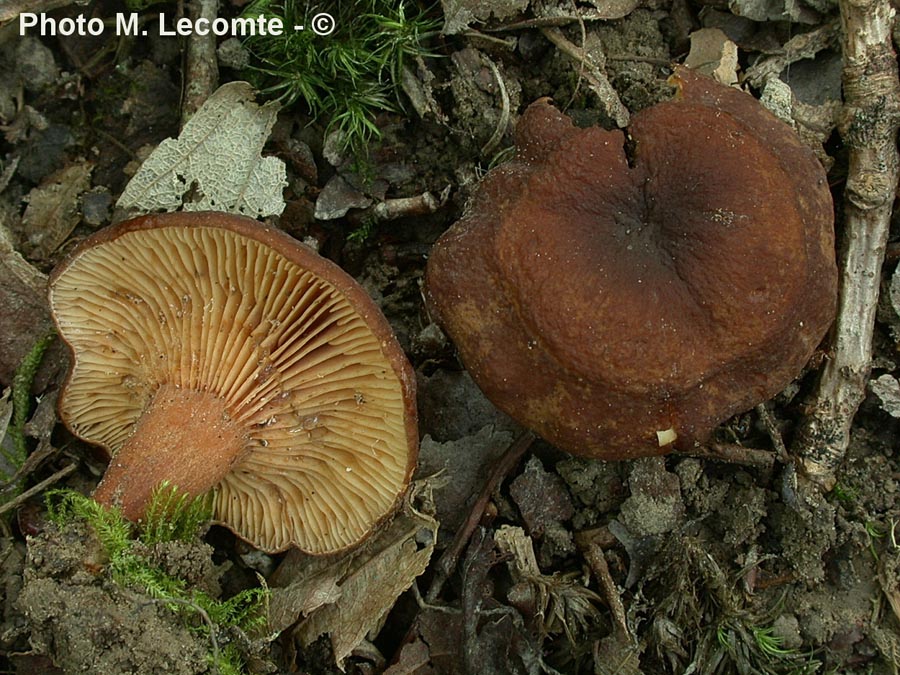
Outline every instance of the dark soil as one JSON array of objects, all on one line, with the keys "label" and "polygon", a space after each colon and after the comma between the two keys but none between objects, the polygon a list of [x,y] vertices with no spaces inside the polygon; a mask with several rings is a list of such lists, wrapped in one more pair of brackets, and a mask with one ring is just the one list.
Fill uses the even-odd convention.
[{"label": "dark soil", "polygon": [[[419,602],[411,591],[402,594],[382,624],[342,665],[349,673],[831,673],[887,675],[900,669],[900,463],[896,454],[898,422],[879,397],[871,394],[861,408],[837,486],[825,496],[799,491],[793,467],[777,458],[769,434],[755,410],[734,418],[717,430],[716,440],[749,448],[739,463],[682,454],[623,463],[575,459],[538,440],[501,482],[440,593]],[[465,33],[432,37],[431,56],[412,65],[430,110],[417,113],[402,93],[403,110],[378,116],[382,135],[365,160],[332,164],[324,157],[326,120],[311,121],[302,103],[283,110],[267,150],[288,163],[287,209],[271,223],[316,246],[357,278],[382,307],[418,373],[421,446],[419,478],[435,475],[434,511],[441,528],[432,563],[416,583],[423,597],[435,582],[438,558],[467,518],[487,477],[523,430],[485,400],[422,305],[421,282],[429,246],[462,212],[476,182],[511,146],[514,121],[527,103],[549,95],[580,125],[614,125],[608,110],[590,90],[581,67],[547,40],[528,3],[495,3],[495,17]],[[14,21],[0,30],[0,229],[18,252],[31,252],[28,271],[4,261],[0,275],[0,384],[9,386],[17,364],[49,323],[42,278],[77,240],[114,220],[112,205],[149,147],[178,134],[184,41],[173,38],[20,37]],[[113,584],[91,531],[77,524],[61,530],[46,523],[40,494],[7,513],[6,536],[0,541],[2,617],[0,628],[0,671],[14,673],[212,673],[209,643],[181,616],[136,590]],[[632,113],[671,96],[668,62],[685,59],[691,30],[719,26],[737,44],[740,73],[781,50],[789,39],[835,20],[838,10],[828,2],[805,3],[794,22],[738,17],[723,3],[643,0],[619,19],[564,23],[561,33],[596,59],[623,103]],[[167,554],[166,567],[209,593],[230,595],[267,577],[273,586],[292,556],[259,554],[215,527],[204,538]],[[833,122],[840,82],[838,44],[829,43],[781,75],[804,103],[801,133],[827,163],[838,206],[847,165]],[[36,236],[22,220],[28,193],[61,169],[90,163],[89,186],[79,195],[77,224],[42,255],[34,255]],[[56,420],[52,406],[38,406],[29,429],[31,447],[44,455],[26,474],[29,487],[73,462],[78,468],[59,485],[88,492],[103,470],[99,452],[77,441]],[[435,212],[376,224],[362,237],[362,208],[330,221],[314,219],[316,201],[335,174],[343,177],[353,193],[336,199],[413,197],[426,191],[448,197]],[[304,647],[290,626],[248,657],[247,672],[338,673],[326,638]],[[813,368],[768,406],[789,441],[816,372]],[[897,373],[898,315],[886,302],[876,332],[876,375]],[[52,402],[68,365],[59,345],[48,350],[32,391]],[[56,9],[53,16],[110,16],[123,8],[111,0]],[[532,542],[537,567],[525,574],[507,541],[518,541]],[[605,588],[585,552],[598,546],[613,585]],[[621,603],[625,627],[617,619],[612,592]],[[223,82],[242,74],[222,66]],[[766,91],[777,107],[776,85]]]}]

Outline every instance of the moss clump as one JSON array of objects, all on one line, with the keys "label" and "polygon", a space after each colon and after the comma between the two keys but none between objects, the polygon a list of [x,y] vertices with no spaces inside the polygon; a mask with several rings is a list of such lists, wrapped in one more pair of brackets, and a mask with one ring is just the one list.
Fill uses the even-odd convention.
[{"label": "moss clump", "polygon": [[[13,480],[15,473],[24,463],[28,455],[28,447],[24,430],[31,408],[32,401],[31,390],[36,373],[44,354],[54,339],[56,333],[49,333],[36,341],[32,348],[19,365],[14,375],[12,386],[12,415],[5,433],[11,439],[11,446],[0,449],[4,460],[0,464],[0,479],[7,483]],[[16,496],[21,490],[21,483],[14,490],[6,492],[4,501]],[[7,471],[2,470],[5,465]]]},{"label": "moss clump", "polygon": [[[439,28],[439,20],[429,17],[429,11],[408,3],[385,0],[366,0],[321,2],[313,6],[293,0],[255,0],[242,15],[249,18],[280,18],[286,28],[281,36],[250,36],[245,42],[255,61],[248,74],[265,93],[274,94],[287,106],[299,100],[305,101],[313,118],[327,118],[329,130],[334,129],[341,131],[343,145],[360,154],[368,141],[381,135],[373,119],[378,112],[396,109],[396,92],[404,65],[412,58],[428,54],[422,43]],[[314,17],[331,16],[333,32],[319,35]],[[293,30],[301,24],[305,30]]]},{"label": "moss clump", "polygon": [[197,537],[201,527],[209,521],[211,514],[209,499],[202,497],[192,499],[169,484],[163,484],[155,491],[142,524],[135,525],[124,518],[119,509],[104,507],[90,498],[70,490],[53,490],[46,495],[49,518],[61,529],[74,521],[85,522],[93,529],[107,559],[106,570],[116,584],[138,590],[183,616],[193,629],[206,637],[211,645],[210,662],[221,675],[238,675],[244,671],[242,655],[235,644],[226,644],[220,648],[220,637],[236,630],[246,635],[262,632],[266,624],[267,588],[247,589],[228,599],[218,599],[205,592],[190,586],[186,580],[168,573],[152,561],[148,554],[155,546],[175,541],[188,541]]}]

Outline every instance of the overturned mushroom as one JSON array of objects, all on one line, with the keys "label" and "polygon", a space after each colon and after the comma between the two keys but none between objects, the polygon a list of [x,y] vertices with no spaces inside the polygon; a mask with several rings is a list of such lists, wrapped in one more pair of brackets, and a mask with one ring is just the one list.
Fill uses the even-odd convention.
[{"label": "overturned mushroom", "polygon": [[676,99],[642,111],[633,118],[628,142],[621,132],[579,128],[544,100],[531,105],[518,123],[516,159],[490,172],[477,190],[464,217],[437,241],[428,264],[425,294],[434,315],[451,336],[474,379],[496,405],[561,448],[580,455],[612,459],[658,454],[705,440],[719,422],[774,395],[796,377],[834,319],[836,295],[832,202],[823,168],[787,125],[777,120],[748,95],[678,67],[672,81],[678,88]]},{"label": "overturned mushroom", "polygon": [[328,553],[348,547],[365,538],[394,508],[409,482],[418,445],[413,374],[384,317],[359,285],[342,270],[284,234],[246,218],[216,213],[186,213],[142,217],[102,231],[83,242],[50,278],[50,303],[60,332],[73,351],[73,365],[60,404],[61,417],[75,434],[108,450],[113,459],[94,495],[102,503],[120,505],[128,518],[140,518],[153,489],[165,479],[194,496],[212,491],[216,519],[261,549],[273,552],[295,545],[309,553]]}]

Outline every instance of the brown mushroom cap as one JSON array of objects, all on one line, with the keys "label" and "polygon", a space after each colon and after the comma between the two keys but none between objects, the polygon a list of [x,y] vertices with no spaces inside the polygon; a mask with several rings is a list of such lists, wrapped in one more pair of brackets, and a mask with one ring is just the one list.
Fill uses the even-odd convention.
[{"label": "brown mushroom cap", "polygon": [[179,213],[136,218],[100,232],[83,242],[50,278],[50,304],[60,332],[73,351],[73,365],[60,402],[61,417],[77,436],[106,448],[114,458],[94,496],[103,503],[118,503],[129,518],[140,518],[152,491],[163,479],[194,495],[213,491],[215,518],[261,550],[276,552],[294,545],[309,553],[328,553],[347,548],[365,538],[395,507],[409,482],[417,454],[418,440],[413,373],[386,320],[362,288],[341,269],[283,233],[243,217],[214,213]]},{"label": "brown mushroom cap", "polygon": [[680,67],[673,77],[679,96],[635,115],[630,130],[631,157],[622,132],[579,128],[544,100],[529,106],[517,126],[517,158],[490,172],[479,186],[464,216],[438,240],[429,259],[425,295],[436,319],[448,331],[473,378],[496,405],[555,444],[575,454],[612,459],[658,454],[705,440],[719,422],[780,392],[800,371],[834,319],[837,276],[834,254],[832,201],[822,166],[791,130],[749,96]]}]

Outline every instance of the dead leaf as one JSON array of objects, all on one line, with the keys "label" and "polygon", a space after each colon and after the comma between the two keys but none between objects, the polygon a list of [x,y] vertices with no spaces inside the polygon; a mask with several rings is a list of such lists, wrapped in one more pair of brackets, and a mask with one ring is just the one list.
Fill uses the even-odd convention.
[{"label": "dead leaf", "polygon": [[428,646],[420,638],[414,641],[406,644],[402,647],[398,660],[384,671],[384,675],[432,675],[435,671],[430,665],[430,652]]},{"label": "dead leaf", "polygon": [[[441,537],[449,540],[465,519],[491,466],[505,451],[513,441],[512,434],[494,429],[493,425],[486,425],[475,433],[456,440],[439,443],[426,434],[421,443],[417,476],[441,475],[435,487],[435,505],[437,517],[441,524]],[[458,461],[461,456],[468,458],[465,462]]]},{"label": "dead leaf", "polygon": [[464,621],[464,615],[460,612],[449,612],[444,608],[425,608],[420,611],[417,617],[415,628],[420,639],[429,647],[429,662],[435,671],[443,675],[467,675],[462,658],[462,645]]},{"label": "dead leaf", "polygon": [[270,603],[270,627],[274,630],[282,630],[305,614],[295,633],[301,644],[306,647],[323,634],[329,634],[335,661],[339,664],[372,633],[377,632],[396,600],[426,568],[433,552],[438,526],[437,520],[413,508],[412,499],[419,498],[427,507],[431,502],[431,486],[426,480],[414,484],[402,510],[387,527],[360,549],[337,559],[304,557],[290,571],[295,580],[281,588],[273,588]]},{"label": "dead leaf", "polygon": [[321,607],[337,602],[341,596],[341,589],[339,583],[348,573],[355,554],[351,552],[340,557],[316,557],[300,554],[290,575],[297,579],[284,587],[272,587],[269,605],[268,627],[274,632],[279,633],[298,621],[302,616],[308,616]]},{"label": "dead leaf", "polygon": [[737,46],[720,28],[703,28],[690,34],[690,51],[685,61],[685,66],[712,77],[721,83],[731,87],[737,84],[738,52]]},{"label": "dead leaf", "polygon": [[12,239],[6,227],[0,224],[0,316],[4,317],[0,323],[0,384],[11,384],[15,370],[34,344],[35,336],[46,334],[52,326],[46,294],[46,277],[29,263],[14,249]]},{"label": "dead leaf", "polygon": [[498,560],[496,546],[489,532],[481,530],[474,534],[462,565],[462,591],[463,625],[461,650],[466,672],[484,675],[537,675],[542,672],[540,637],[526,627],[522,615],[513,608],[498,602],[493,596],[494,585],[489,578],[489,573]]},{"label": "dead leaf", "polygon": [[93,165],[86,160],[63,168],[50,175],[37,187],[31,190],[24,200],[28,203],[22,222],[22,229],[24,233],[23,247],[27,256],[34,260],[43,260],[50,256],[69,236],[81,219],[79,204],[81,195],[90,188],[90,179]]},{"label": "dead leaf", "polygon": [[515,16],[523,12],[529,6],[529,0],[442,0],[442,5],[445,22],[442,32],[447,35],[463,32],[473,24],[481,24],[492,16],[497,20],[501,20]]},{"label": "dead leaf", "polygon": [[12,417],[13,407],[10,397],[11,389],[7,387],[0,396],[0,477],[9,477],[14,475],[19,467],[13,465],[7,456],[7,452],[12,451],[11,443],[6,443],[7,435],[7,431]]},{"label": "dead leaf", "polygon": [[640,5],[640,0],[589,0],[589,3],[595,8],[595,12],[590,15],[592,20],[600,19],[605,20],[611,20],[623,18],[628,15]]},{"label": "dead leaf", "polygon": [[240,213],[254,218],[280,214],[286,206],[281,191],[287,185],[285,163],[275,157],[262,157],[261,152],[275,122],[279,106],[274,101],[258,106],[254,101],[255,90],[247,82],[231,82],[220,87],[194,115],[186,125],[177,139],[165,139],[152,153],[127,185],[118,202],[118,206],[134,212],[174,211],[182,208],[186,211],[210,210]]},{"label": "dead leaf", "polygon": [[817,24],[821,19],[821,15],[814,8],[803,3],[799,3],[792,0],[729,0],[728,7],[732,14],[757,22],[778,21],[788,21],[793,24]]}]

